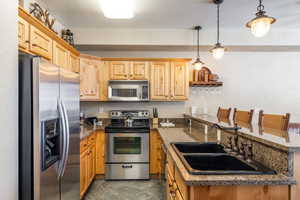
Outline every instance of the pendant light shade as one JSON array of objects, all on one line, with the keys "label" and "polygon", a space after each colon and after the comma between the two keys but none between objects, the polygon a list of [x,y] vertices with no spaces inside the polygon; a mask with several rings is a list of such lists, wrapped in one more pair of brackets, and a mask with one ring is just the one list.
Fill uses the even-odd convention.
[{"label": "pendant light shade", "polygon": [[200,60],[200,43],[199,39],[200,35],[200,31],[202,28],[201,26],[197,26],[196,25],[195,30],[197,30],[197,57],[194,63],[193,62],[193,66],[195,70],[199,70],[203,67],[204,63]]},{"label": "pendant light shade", "polygon": [[214,48],[209,51],[213,54],[213,57],[218,60],[223,58],[224,54],[226,49],[222,46],[221,45],[220,43],[217,43]]},{"label": "pendant light shade", "polygon": [[271,28],[271,24],[275,23],[276,21],[276,19],[272,17],[267,16],[265,11],[264,10],[264,5],[262,5],[262,0],[259,0],[259,5],[257,8],[257,10],[256,17],[247,23],[246,26],[251,29],[252,34],[256,37],[263,37],[266,35],[267,35]]},{"label": "pendant light shade", "polygon": [[214,58],[218,60],[223,58],[224,54],[226,50],[226,48],[224,48],[221,44],[219,40],[220,40],[220,4],[223,3],[223,0],[214,0],[214,2],[217,6],[217,43],[215,45],[210,51],[213,55]]}]

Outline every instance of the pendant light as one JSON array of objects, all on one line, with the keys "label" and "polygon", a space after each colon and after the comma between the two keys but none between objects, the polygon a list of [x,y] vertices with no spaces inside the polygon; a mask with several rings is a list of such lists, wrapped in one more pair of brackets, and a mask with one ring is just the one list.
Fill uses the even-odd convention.
[{"label": "pendant light", "polygon": [[217,6],[217,43],[215,45],[210,51],[213,55],[214,58],[217,59],[221,59],[223,57],[226,50],[221,44],[219,40],[220,40],[220,4],[223,3],[223,0],[214,0],[214,2]]},{"label": "pendant light", "polygon": [[193,64],[194,69],[196,70],[200,70],[204,64],[200,59],[200,44],[199,39],[200,35],[200,31],[202,28],[201,26],[197,26],[193,29],[197,30],[197,57],[194,63]]},{"label": "pendant light", "polygon": [[262,4],[262,0],[259,0],[259,4],[257,8],[257,10],[256,17],[246,24],[247,28],[251,28],[252,34],[256,37],[264,37],[270,31],[271,25],[272,24],[276,22],[276,19],[272,17],[267,16],[265,11],[264,10],[264,5]]}]

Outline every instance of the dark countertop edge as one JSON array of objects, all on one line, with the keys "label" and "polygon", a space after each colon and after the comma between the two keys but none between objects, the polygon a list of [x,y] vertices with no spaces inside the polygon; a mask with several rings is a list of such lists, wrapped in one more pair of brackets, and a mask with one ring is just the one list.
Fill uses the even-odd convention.
[{"label": "dark countertop edge", "polygon": [[[291,153],[298,152],[300,152],[300,147],[290,147],[270,141],[260,138],[259,138],[255,136],[249,135],[242,132],[238,131],[238,134],[242,137],[246,137],[244,138],[255,140],[255,141],[279,150]],[[201,123],[205,123],[209,125],[211,125],[214,123],[201,119],[197,118],[187,114],[184,114],[184,117],[189,118],[190,118]]]},{"label": "dark countertop edge", "polygon": [[282,185],[296,185],[297,183],[297,181],[291,178],[287,179],[289,180],[269,180],[271,181],[265,180],[258,181],[252,180],[234,180],[230,181],[226,180],[222,181],[221,180],[211,181],[185,181],[186,184],[190,186],[225,186],[244,185],[273,185],[277,186]]},{"label": "dark countertop edge", "polygon": [[[278,180],[260,180],[259,178],[256,180],[217,180],[213,181],[209,180],[197,180],[193,181],[185,180],[181,171],[178,167],[175,161],[174,162],[175,166],[178,170],[179,171],[181,176],[185,183],[189,186],[224,186],[245,185],[294,185],[298,184],[296,180],[294,178],[286,176],[281,174],[277,174],[278,176]],[[174,161],[173,154],[169,152],[168,144],[164,141],[163,142],[166,150],[169,156],[170,155],[171,156]],[[151,130],[159,131],[160,128],[152,128]],[[202,175],[198,175],[196,176],[200,176]],[[171,129],[173,128],[168,128]],[[263,176],[265,175],[260,175]]]}]

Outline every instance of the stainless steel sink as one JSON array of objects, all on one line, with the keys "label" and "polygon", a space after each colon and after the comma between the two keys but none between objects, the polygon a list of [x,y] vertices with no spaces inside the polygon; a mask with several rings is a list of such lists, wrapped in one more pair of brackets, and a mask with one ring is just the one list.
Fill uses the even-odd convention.
[{"label": "stainless steel sink", "polygon": [[249,163],[235,156],[226,153],[223,146],[219,144],[215,143],[173,143],[171,144],[183,163],[190,174],[199,175],[253,175],[272,174],[276,172],[258,163],[253,162]]}]

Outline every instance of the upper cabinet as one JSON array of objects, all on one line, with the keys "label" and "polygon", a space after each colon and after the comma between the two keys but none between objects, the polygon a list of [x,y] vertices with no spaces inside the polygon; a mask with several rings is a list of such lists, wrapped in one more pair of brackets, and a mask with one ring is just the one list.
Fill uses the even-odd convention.
[{"label": "upper cabinet", "polygon": [[169,62],[151,62],[151,75],[150,92],[151,100],[169,100],[169,84],[170,72],[169,74],[170,67]]},{"label": "upper cabinet", "polygon": [[53,59],[52,58],[52,39],[44,33],[38,29],[31,25],[30,28],[30,46],[29,50],[33,53],[41,56],[49,60]]},{"label": "upper cabinet", "polygon": [[169,62],[151,62],[151,84],[150,82],[151,88],[151,100],[170,101],[181,101],[188,100],[189,94],[189,67],[187,62],[175,61]]},{"label": "upper cabinet", "polygon": [[29,23],[23,19],[19,17],[18,22],[18,34],[19,48],[25,50],[26,52],[29,48]]},{"label": "upper cabinet", "polygon": [[170,80],[170,96],[171,100],[187,100],[189,95],[189,67],[187,63],[185,62],[173,62],[171,63],[170,72],[171,73]]},{"label": "upper cabinet", "polygon": [[80,61],[79,57],[72,53],[70,53],[69,58],[69,66],[72,71],[78,73],[80,72]]},{"label": "upper cabinet", "polygon": [[99,63],[96,61],[86,58],[80,58],[80,96],[81,100],[100,100],[100,96],[99,79]]},{"label": "upper cabinet", "polygon": [[135,62],[127,61],[109,61],[110,76],[110,80],[148,80],[149,72],[148,62],[144,62],[134,61]]},{"label": "upper cabinet", "polygon": [[75,72],[79,72],[79,52],[65,41],[62,39],[54,32],[47,27],[37,19],[24,10],[23,8],[19,7],[18,32],[19,50],[27,53],[35,55],[40,56],[61,67]]},{"label": "upper cabinet", "polygon": [[81,55],[80,60],[80,91],[81,101],[107,101],[108,99],[108,85],[109,73],[108,66],[106,62],[101,61],[101,59],[96,57],[84,55]]},{"label": "upper cabinet", "polygon": [[109,61],[110,76],[110,80],[125,80],[129,79],[129,69],[130,63],[126,61],[111,61],[110,63]]},{"label": "upper cabinet", "polygon": [[52,62],[60,67],[71,70],[72,72],[72,70],[69,64],[69,51],[62,46],[56,42],[54,40],[53,45],[53,58]]},{"label": "upper cabinet", "polygon": [[136,62],[131,62],[130,69],[130,79],[135,80],[148,80],[149,78],[149,67],[148,62],[142,62],[134,61]]}]

